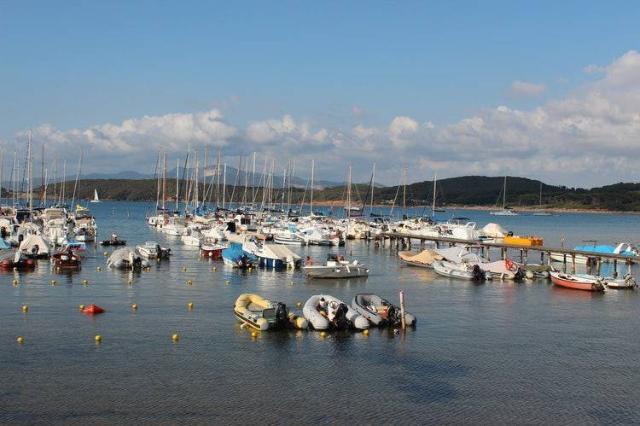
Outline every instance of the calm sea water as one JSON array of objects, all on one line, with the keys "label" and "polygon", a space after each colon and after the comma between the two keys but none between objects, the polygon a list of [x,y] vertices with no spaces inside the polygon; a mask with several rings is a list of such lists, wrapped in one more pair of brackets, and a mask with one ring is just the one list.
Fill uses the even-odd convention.
[{"label": "calm sea water", "polygon": [[[174,249],[173,259],[136,275],[106,270],[103,248],[90,248],[80,273],[65,275],[51,273],[48,262],[41,262],[36,273],[14,275],[20,283],[13,287],[14,273],[0,275],[0,421],[4,423],[258,423],[512,423],[615,424],[640,422],[640,338],[640,291],[611,291],[600,295],[555,288],[545,281],[476,284],[440,278],[430,271],[400,266],[394,251],[355,241],[341,250],[369,264],[373,270],[367,280],[335,281],[307,281],[301,272],[234,271],[198,258],[198,252],[147,228],[143,217],[150,204],[107,202],[92,206],[103,237],[115,230],[132,245],[154,239]],[[399,289],[405,290],[409,310],[418,317],[418,327],[401,336],[385,330],[322,337],[316,332],[263,333],[254,339],[236,324],[231,309],[238,294],[254,291],[292,306],[315,293],[329,293],[349,302],[356,292],[374,292],[396,301]],[[461,212],[482,225],[494,220],[517,233],[541,234],[549,245],[576,244],[587,238],[607,242],[638,240],[639,216],[570,214],[547,217],[490,217],[486,212]],[[78,313],[78,305],[91,303],[102,305],[108,312],[93,318]],[[329,248],[295,248],[301,254],[322,258]],[[175,345],[170,338],[176,331],[182,338]],[[18,334],[26,337],[25,345],[16,344]],[[31,307],[26,315],[19,308],[25,303]],[[95,334],[103,335],[103,343],[94,343]],[[194,302],[194,311],[186,310],[187,302]],[[132,312],[130,304],[138,303],[138,312]]]}]

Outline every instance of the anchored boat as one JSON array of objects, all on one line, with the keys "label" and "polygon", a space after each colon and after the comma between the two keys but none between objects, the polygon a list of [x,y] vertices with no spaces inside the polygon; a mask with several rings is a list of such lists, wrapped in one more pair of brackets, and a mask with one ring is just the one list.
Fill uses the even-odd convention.
[{"label": "anchored boat", "polygon": [[601,292],[605,291],[605,286],[603,283],[601,278],[596,276],[581,274],[567,274],[567,273],[552,271],[550,274],[551,281],[558,286],[571,289],[587,291],[597,291]]},{"label": "anchored boat", "polygon": [[417,253],[410,251],[400,251],[398,255],[402,262],[410,266],[420,267],[425,268],[433,268],[433,262],[443,260],[443,256],[434,251],[435,250],[426,249],[421,252]]},{"label": "anchored boat", "polygon": [[[364,317],[374,326],[397,326],[401,324],[401,308],[395,305],[377,295],[369,293],[361,293],[354,296],[351,306],[356,312]],[[405,324],[408,326],[416,326],[416,318],[411,314],[405,312]]]},{"label": "anchored boat", "polygon": [[256,294],[241,294],[237,299],[235,303],[234,310],[235,315],[240,322],[261,331],[268,330],[282,329],[291,327],[301,329],[307,328],[307,322],[305,318],[296,315],[289,311],[284,303],[268,300]]},{"label": "anchored boat", "polygon": [[329,260],[323,265],[306,264],[303,268],[306,275],[311,278],[334,279],[345,278],[368,277],[369,269],[363,265],[359,264],[357,260],[350,262],[345,261],[340,255],[340,257],[329,254]]},{"label": "anchored boat", "polygon": [[455,278],[467,280],[482,281],[486,278],[483,270],[476,264],[473,265],[465,263],[455,263],[443,260],[444,261],[433,262],[433,270],[440,275],[451,278]]},{"label": "anchored boat", "polygon": [[354,327],[361,330],[369,328],[369,321],[353,309],[340,300],[330,295],[314,295],[309,298],[304,305],[303,310],[304,316],[315,330],[346,330]]}]

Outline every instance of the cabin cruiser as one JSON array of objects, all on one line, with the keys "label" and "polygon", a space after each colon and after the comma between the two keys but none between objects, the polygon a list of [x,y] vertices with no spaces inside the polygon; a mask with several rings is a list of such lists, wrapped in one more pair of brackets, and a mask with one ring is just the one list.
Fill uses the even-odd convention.
[{"label": "cabin cruiser", "polygon": [[256,240],[248,240],[243,243],[242,247],[244,252],[257,257],[258,261],[258,266],[263,268],[280,270],[283,269],[293,269],[297,268],[301,265],[302,261],[301,257],[285,246],[263,243]]}]

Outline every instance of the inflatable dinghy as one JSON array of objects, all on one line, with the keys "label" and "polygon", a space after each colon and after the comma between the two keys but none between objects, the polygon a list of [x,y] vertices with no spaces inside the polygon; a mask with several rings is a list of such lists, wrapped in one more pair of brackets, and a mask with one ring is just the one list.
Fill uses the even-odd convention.
[{"label": "inflatable dinghy", "polygon": [[[308,320],[312,327],[317,330],[345,330],[354,327],[361,330],[369,328],[369,322],[354,310],[340,300],[330,295],[314,295],[307,300],[303,308],[304,317]],[[330,315],[333,311],[335,314]],[[330,316],[334,318],[329,319]]]},{"label": "inflatable dinghy", "polygon": [[[400,307],[393,304],[377,295],[368,293],[355,294],[357,295],[353,299],[352,304],[352,308],[375,326],[397,326],[401,325]],[[416,326],[416,318],[412,314],[405,312],[405,321],[407,326]]]},{"label": "inflatable dinghy", "polygon": [[114,251],[108,259],[107,264],[109,268],[128,270],[139,270],[148,266],[149,266],[149,262],[129,248],[122,248]]},{"label": "inflatable dinghy", "polygon": [[307,328],[307,322],[304,318],[289,312],[285,304],[280,302],[270,301],[256,294],[241,294],[236,300],[234,308],[234,312],[239,321],[251,327],[261,331],[268,330],[282,329],[290,327],[301,329]]}]

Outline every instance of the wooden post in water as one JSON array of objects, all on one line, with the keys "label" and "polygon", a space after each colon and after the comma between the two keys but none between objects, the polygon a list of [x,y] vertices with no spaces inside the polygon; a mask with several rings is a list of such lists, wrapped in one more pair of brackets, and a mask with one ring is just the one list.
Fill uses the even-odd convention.
[{"label": "wooden post in water", "polygon": [[601,266],[601,259],[599,256],[596,260],[596,275],[600,276]]},{"label": "wooden post in water", "polygon": [[613,264],[613,271],[614,269],[613,276],[615,278],[617,278],[618,274],[617,269],[617,259],[614,259]]},{"label": "wooden post in water", "polygon": [[526,268],[528,261],[528,250],[526,249],[524,249],[524,260],[523,264]]},{"label": "wooden post in water", "polygon": [[572,256],[572,273],[575,274],[576,272],[576,264],[575,253],[573,253]]},{"label": "wooden post in water", "polygon": [[405,312],[404,292],[401,289],[399,295],[400,302],[400,306],[401,324],[402,329],[404,330],[406,329]]},{"label": "wooden post in water", "polygon": [[563,272],[566,273],[567,267],[567,256],[565,252],[563,255]]}]

